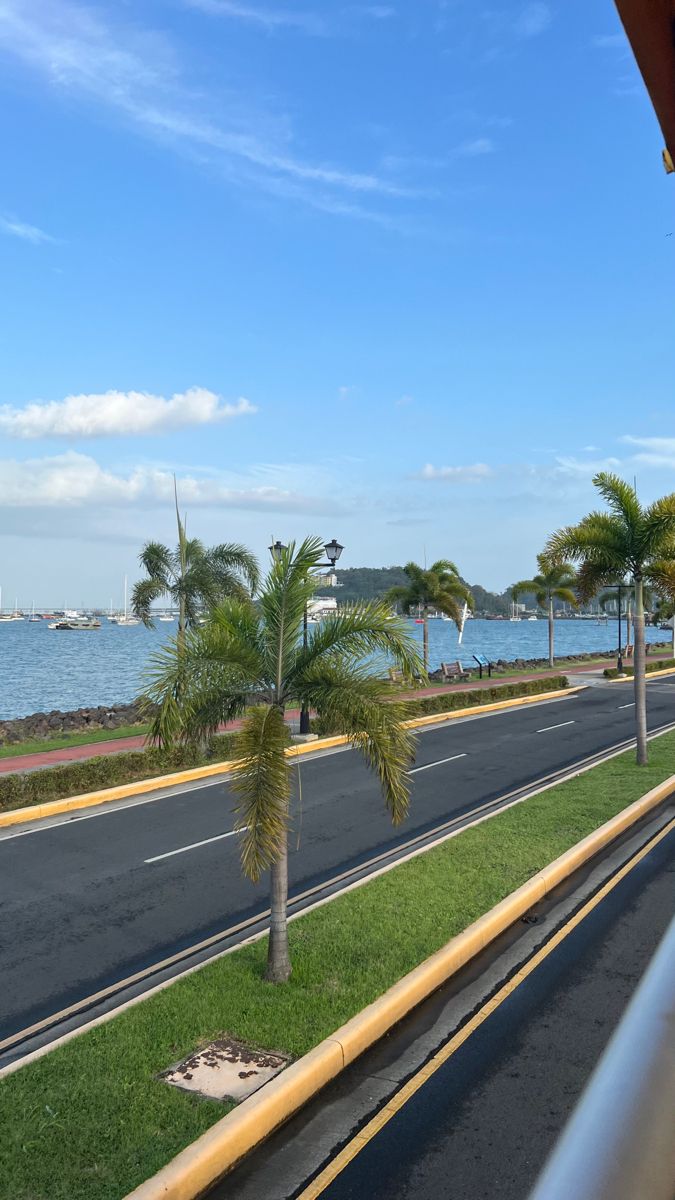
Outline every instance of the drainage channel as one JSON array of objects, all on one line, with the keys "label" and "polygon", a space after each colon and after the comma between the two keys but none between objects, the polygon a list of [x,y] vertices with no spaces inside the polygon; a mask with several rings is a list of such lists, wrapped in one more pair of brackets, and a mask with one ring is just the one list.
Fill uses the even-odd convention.
[{"label": "drainage channel", "polygon": [[[23,1061],[44,1054],[54,1043],[67,1040],[81,1030],[110,1018],[117,1012],[239,946],[265,936],[268,927],[269,909],[264,910],[151,965],[39,1021],[0,1040],[0,1076],[17,1068]],[[451,837],[465,827],[566,780],[634,746],[636,739],[630,738],[537,779],[526,785],[484,802],[407,840],[362,861],[288,898],[290,919],[335,898],[342,893]],[[669,723],[649,732],[650,739],[675,729],[675,723]]]}]

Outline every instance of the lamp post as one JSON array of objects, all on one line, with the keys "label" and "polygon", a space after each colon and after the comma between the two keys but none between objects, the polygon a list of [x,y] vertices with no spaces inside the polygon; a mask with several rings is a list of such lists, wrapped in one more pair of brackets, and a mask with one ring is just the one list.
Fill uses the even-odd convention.
[{"label": "lamp post", "polygon": [[[327,562],[315,564],[320,568],[330,567],[332,570],[341,555],[344,547],[334,538],[324,546]],[[310,715],[309,708],[303,703],[300,716],[300,736],[310,735]],[[279,561],[287,547],[278,540],[268,547],[275,561]],[[306,649],[308,644],[308,606],[305,602],[303,617],[303,648]]]}]

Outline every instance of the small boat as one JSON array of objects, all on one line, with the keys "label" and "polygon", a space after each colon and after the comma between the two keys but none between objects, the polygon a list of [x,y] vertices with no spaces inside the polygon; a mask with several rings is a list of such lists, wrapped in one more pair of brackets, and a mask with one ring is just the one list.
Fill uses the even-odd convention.
[{"label": "small boat", "polygon": [[168,614],[163,614],[159,616],[159,622],[169,622],[173,623],[175,619],[174,615]]},{"label": "small boat", "polygon": [[42,618],[38,615],[36,615],[34,601],[33,601],[31,614],[28,619],[30,623],[36,622],[40,622]]},{"label": "small boat", "polygon": [[127,602],[127,594],[128,586],[127,577],[125,574],[124,581],[124,611],[123,615],[117,617],[116,624],[123,627],[134,626],[140,624],[140,619],[133,615],[128,615]]},{"label": "small boat", "polygon": [[66,630],[92,630],[101,628],[101,622],[96,617],[76,616],[74,617],[70,616],[49,624],[48,628],[52,630],[57,630],[61,631]]},{"label": "small boat", "polygon": [[23,615],[18,610],[18,606],[16,602],[14,612],[6,614],[2,612],[1,599],[2,601],[2,589],[0,586],[0,622],[6,623],[23,620]]},{"label": "small boat", "polygon": [[536,616],[532,615],[528,617],[527,616],[527,620],[536,622],[538,618]]},{"label": "small boat", "polygon": [[511,601],[511,614],[509,620],[512,622],[521,622],[521,616],[517,614],[515,601]]}]

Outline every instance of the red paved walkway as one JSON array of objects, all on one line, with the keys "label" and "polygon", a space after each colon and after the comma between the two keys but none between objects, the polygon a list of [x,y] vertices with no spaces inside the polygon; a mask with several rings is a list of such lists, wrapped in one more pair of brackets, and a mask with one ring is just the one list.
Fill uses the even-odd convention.
[{"label": "red paved walkway", "polygon": [[[53,766],[128,751],[143,749],[146,740],[143,734],[114,740],[8,757],[0,759],[0,774],[24,771],[42,767]],[[495,675],[492,680],[486,679],[449,685],[433,686],[410,693],[410,697],[416,699],[450,692],[474,690],[500,683],[506,684],[544,678],[547,673],[542,671],[508,676]],[[560,668],[552,673],[597,674],[607,665],[607,660],[598,660]],[[299,719],[299,710],[289,710],[287,715],[292,720]],[[237,728],[240,722],[232,722],[223,727],[223,731]]]}]

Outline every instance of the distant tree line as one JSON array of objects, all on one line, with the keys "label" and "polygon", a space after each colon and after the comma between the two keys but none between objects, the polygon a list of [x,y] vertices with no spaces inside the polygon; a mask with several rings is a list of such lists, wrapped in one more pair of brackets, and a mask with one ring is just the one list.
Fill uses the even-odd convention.
[{"label": "distant tree line", "polygon": [[[335,593],[341,603],[380,599],[393,587],[406,586],[409,582],[401,566],[391,566],[384,568],[372,568],[368,567],[341,569],[335,571],[339,586]],[[475,601],[474,608],[476,616],[509,615],[512,596],[509,590],[499,594],[491,592],[478,585],[470,584],[462,580],[472,593]],[[321,591],[328,590],[322,586]]]}]

